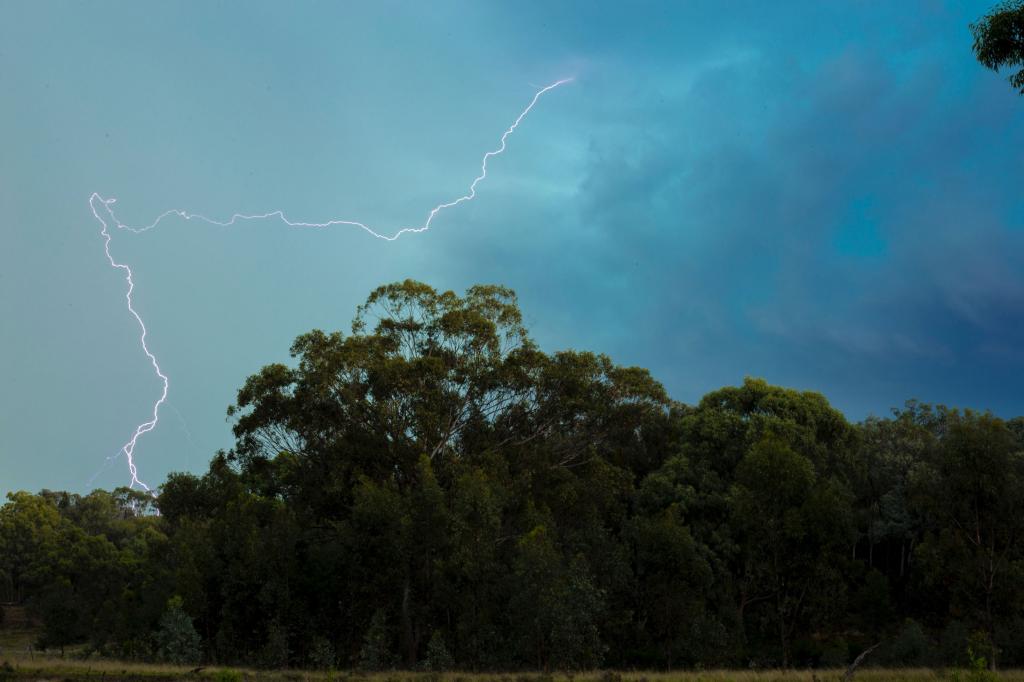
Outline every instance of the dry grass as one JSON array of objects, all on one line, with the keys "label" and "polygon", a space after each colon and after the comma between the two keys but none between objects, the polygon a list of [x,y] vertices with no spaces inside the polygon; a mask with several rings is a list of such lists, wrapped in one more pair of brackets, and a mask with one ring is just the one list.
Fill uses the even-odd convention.
[{"label": "dry grass", "polygon": [[0,625],[0,657],[9,652],[28,651],[38,635],[37,627],[27,615],[24,608],[5,604],[2,608],[3,619]]},{"label": "dry grass", "polygon": [[[82,659],[79,652],[68,649],[66,657],[52,652],[35,652],[31,648],[39,633],[28,622],[17,620],[0,629],[0,682],[15,680],[142,682],[840,682],[844,670],[771,670],[647,671],[592,671],[574,674],[512,673],[434,673],[399,671],[366,674],[354,671],[261,670],[240,668],[194,667],[120,661],[100,658]],[[855,682],[936,682],[949,680],[951,671],[924,669],[890,669],[862,668],[856,675]],[[999,671],[998,678],[1007,682],[1024,682],[1024,670]]]},{"label": "dry grass", "polygon": [[27,652],[38,635],[36,631],[30,628],[18,629],[11,628],[9,629],[0,629],[0,658],[9,652]]},{"label": "dry grass", "polygon": [[[198,670],[189,667],[123,662],[99,659],[86,660],[20,653],[14,656],[0,657],[0,679],[25,680],[96,680],[154,682],[189,680],[201,682],[637,682],[837,682],[842,676],[843,670],[742,671],[728,670],[660,672],[606,672],[596,671],[571,675],[562,674],[518,673],[497,674],[457,673],[436,674],[399,671],[367,674],[349,671],[309,671],[293,670],[259,671],[250,669],[205,667]],[[868,669],[858,671],[856,682],[936,682],[949,679],[948,672],[928,669]],[[1008,682],[1024,682],[1024,670],[1000,671],[999,678]]]}]

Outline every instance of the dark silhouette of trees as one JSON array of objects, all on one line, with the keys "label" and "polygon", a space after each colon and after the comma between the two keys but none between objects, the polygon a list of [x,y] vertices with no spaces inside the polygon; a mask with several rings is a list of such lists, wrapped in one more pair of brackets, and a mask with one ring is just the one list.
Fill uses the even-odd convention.
[{"label": "dark silhouette of trees", "polygon": [[[1008,0],[995,7],[992,11],[970,27],[974,38],[973,48],[978,61],[987,68],[997,71],[1004,67],[1024,67],[1024,0]],[[1008,78],[1010,84],[1024,95],[1024,68],[1020,68]]]},{"label": "dark silhouette of trees", "polygon": [[673,402],[646,370],[619,366],[606,356],[582,351],[543,352],[530,340],[513,292],[501,287],[475,286],[461,296],[409,281],[378,288],[359,309],[350,334],[311,331],[295,340],[292,363],[267,365],[245,382],[232,409],[237,445],[213,458],[206,474],[170,474],[155,499],[129,491],[13,493],[0,509],[0,589],[42,621],[39,644],[130,658],[265,666],[464,669],[722,666],[845,666],[878,642],[866,664],[944,664],[961,662],[968,648],[994,665],[1024,665],[1024,421],[912,402],[888,416],[851,424],[819,394],[777,387],[755,378],[710,393],[694,406]]}]

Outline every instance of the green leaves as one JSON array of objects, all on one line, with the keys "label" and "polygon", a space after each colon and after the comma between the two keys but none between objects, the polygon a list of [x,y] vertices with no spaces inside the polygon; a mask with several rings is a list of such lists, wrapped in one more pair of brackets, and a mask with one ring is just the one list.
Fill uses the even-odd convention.
[{"label": "green leaves", "polygon": [[[974,39],[973,49],[979,62],[986,67],[995,71],[1005,67],[1024,66],[1024,2],[1020,0],[1008,0],[997,6],[978,22],[970,26]],[[1024,67],[1011,74],[1008,79],[1012,86],[1024,95]]]},{"label": "green leaves", "polygon": [[160,619],[159,628],[154,636],[159,657],[164,661],[178,665],[193,665],[199,662],[201,654],[201,645],[200,636],[193,626],[192,620],[183,609],[183,603],[180,597],[175,596],[168,601],[166,610]]},{"label": "green leaves", "polygon": [[25,603],[46,622],[41,639],[49,646],[76,644],[121,657],[274,666],[500,669],[741,665],[836,665],[883,638],[895,642],[881,653],[894,664],[923,662],[934,641],[962,655],[968,636],[991,643],[991,655],[1023,663],[1024,549],[1024,422],[910,402],[890,417],[853,426],[819,394],[773,386],[757,378],[707,394],[696,407],[674,403],[645,369],[618,366],[606,355],[585,351],[541,352],[528,337],[513,292],[500,286],[476,286],[459,295],[407,280],[375,289],[357,312],[351,335],[314,330],[296,338],[290,364],[270,364],[246,380],[233,407],[236,448],[214,455],[206,475],[171,474],[160,490],[157,517],[149,514],[152,498],[125,489],[82,496],[49,491],[12,494],[0,512],[0,597]]}]

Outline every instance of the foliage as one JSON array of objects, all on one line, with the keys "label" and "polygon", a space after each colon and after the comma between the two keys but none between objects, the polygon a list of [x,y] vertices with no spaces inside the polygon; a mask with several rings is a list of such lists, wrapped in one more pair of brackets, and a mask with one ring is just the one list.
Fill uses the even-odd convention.
[{"label": "foliage", "polygon": [[317,636],[312,639],[308,657],[308,662],[310,667],[317,670],[329,670],[334,668],[336,664],[336,655],[334,647],[326,637],[321,636]]},{"label": "foliage", "polygon": [[260,663],[262,667],[269,669],[279,669],[289,667],[290,653],[287,630],[277,622],[271,622],[268,626],[265,641],[260,654]]},{"label": "foliage", "polygon": [[924,667],[935,664],[934,655],[934,648],[921,624],[912,619],[907,619],[891,640],[887,641],[878,654],[878,660],[884,664],[918,667]]},{"label": "foliage", "polygon": [[969,667],[966,671],[956,670],[951,674],[951,682],[997,682],[1000,678],[994,672],[988,669],[988,662],[985,656],[978,654],[969,646],[967,652]]},{"label": "foliage", "polygon": [[385,611],[381,609],[376,611],[366,632],[360,654],[360,668],[370,671],[378,671],[387,669],[393,666],[396,660],[391,649],[391,636]]},{"label": "foliage", "polygon": [[438,629],[433,631],[426,648],[425,668],[432,671],[449,671],[455,669],[455,662],[447,647],[444,636],[442,631]]},{"label": "foliage", "polygon": [[182,607],[182,599],[177,596],[168,601],[167,609],[161,617],[158,629],[155,636],[158,653],[161,659],[167,662],[180,665],[194,664],[199,661],[201,653],[201,640],[193,625],[192,620],[185,612]]},{"label": "foliage", "polygon": [[213,674],[212,678],[213,682],[241,682],[244,678],[240,671],[228,669],[219,669]]},{"label": "foliage", "polygon": [[[987,68],[998,70],[1002,67],[1024,66],[1024,0],[1007,0],[996,6],[989,14],[970,27],[974,37],[974,52],[979,62]],[[1024,95],[1024,67],[1009,75],[1009,83]]]},{"label": "foliage", "polygon": [[475,286],[461,296],[409,281],[378,288],[359,309],[350,334],[311,331],[295,340],[292,364],[270,364],[246,380],[232,409],[236,447],[214,455],[206,474],[171,474],[155,499],[130,491],[12,493],[0,510],[0,589],[42,621],[40,645],[135,659],[246,666],[431,670],[529,669],[575,671],[606,665],[621,669],[732,666],[840,666],[875,642],[885,642],[872,661],[893,665],[963,664],[967,646],[989,666],[1024,665],[1024,421],[912,402],[890,416],[852,425],[819,394],[778,387],[756,378],[711,392],[694,405],[675,404],[645,369],[618,366],[604,355],[580,351],[542,352],[528,336],[513,291],[495,286]]}]

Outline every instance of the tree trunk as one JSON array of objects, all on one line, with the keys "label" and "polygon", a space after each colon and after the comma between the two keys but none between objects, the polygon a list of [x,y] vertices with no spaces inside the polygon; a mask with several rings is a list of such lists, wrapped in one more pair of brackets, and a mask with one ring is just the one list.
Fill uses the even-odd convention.
[{"label": "tree trunk", "polygon": [[405,651],[405,662],[410,669],[415,665],[416,659],[416,646],[413,631],[411,613],[411,583],[409,577],[406,576],[403,588],[402,607],[402,623],[403,643]]},{"label": "tree trunk", "polygon": [[857,669],[868,655],[880,646],[882,642],[878,642],[864,651],[859,655],[854,660],[847,669],[842,679],[842,682],[851,682]]},{"label": "tree trunk", "polygon": [[780,643],[782,651],[782,666],[783,670],[788,670],[789,666],[789,650],[782,596],[780,591],[777,600],[777,606]]}]

